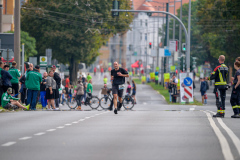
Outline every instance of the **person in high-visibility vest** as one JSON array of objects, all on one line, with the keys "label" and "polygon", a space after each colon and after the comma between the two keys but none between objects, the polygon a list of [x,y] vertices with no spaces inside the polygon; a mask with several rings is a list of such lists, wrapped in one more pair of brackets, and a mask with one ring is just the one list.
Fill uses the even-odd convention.
[{"label": "person in high-visibility vest", "polygon": [[106,75],[105,75],[103,80],[105,85],[106,83],[107,85],[107,82],[108,80]]},{"label": "person in high-visibility vest", "polygon": [[142,84],[145,84],[146,80],[146,76],[142,76],[141,80],[142,78]]},{"label": "person in high-visibility vest", "polygon": [[157,86],[159,78],[158,75],[155,75],[155,83]]}]

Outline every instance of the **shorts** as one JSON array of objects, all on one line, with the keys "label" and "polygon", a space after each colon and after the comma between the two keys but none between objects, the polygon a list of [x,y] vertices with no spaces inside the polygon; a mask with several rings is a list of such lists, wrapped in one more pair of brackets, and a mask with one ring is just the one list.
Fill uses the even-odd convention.
[{"label": "shorts", "polygon": [[201,91],[201,96],[205,96],[203,95],[207,92],[205,91]]},{"label": "shorts", "polygon": [[121,89],[119,89],[119,85],[112,85],[112,94],[116,94],[119,96],[117,97],[122,97],[123,95],[123,93],[124,89],[119,90]]},{"label": "shorts", "polygon": [[68,87],[65,87],[66,94],[68,94]]},{"label": "shorts", "polygon": [[18,107],[17,106],[10,103],[7,104],[2,108],[7,109],[18,109]]},{"label": "shorts", "polygon": [[56,90],[52,89],[53,93],[51,95],[50,93],[50,89],[48,87],[46,90],[46,99],[55,99],[55,91]]},{"label": "shorts", "polygon": [[133,90],[132,95],[136,95],[136,91],[134,91]]}]

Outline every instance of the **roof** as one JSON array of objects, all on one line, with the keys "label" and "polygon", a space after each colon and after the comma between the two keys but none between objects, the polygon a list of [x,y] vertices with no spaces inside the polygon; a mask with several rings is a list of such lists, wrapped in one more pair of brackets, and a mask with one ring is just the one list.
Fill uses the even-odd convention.
[{"label": "roof", "polygon": [[[173,14],[174,12],[174,7],[170,6],[174,4],[174,0],[151,0],[155,2],[146,1],[148,2],[145,1],[147,0],[132,0],[133,4],[133,5],[134,10],[148,10],[155,11],[153,10],[157,11],[159,6],[159,11],[166,11],[166,3],[170,2],[169,3],[169,12]],[[176,2],[178,0],[175,0],[175,6],[176,4],[175,9],[175,14],[177,14],[177,10],[181,7],[181,3],[180,2]],[[189,3],[189,0],[182,0],[182,4]],[[149,6],[151,7],[149,7],[143,6],[143,4]],[[151,16],[156,16],[159,14],[154,14]]]}]

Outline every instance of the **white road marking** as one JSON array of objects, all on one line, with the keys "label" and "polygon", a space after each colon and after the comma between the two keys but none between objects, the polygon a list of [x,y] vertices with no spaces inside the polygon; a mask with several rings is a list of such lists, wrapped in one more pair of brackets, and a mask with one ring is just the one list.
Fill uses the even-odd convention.
[{"label": "white road marking", "polygon": [[33,138],[31,137],[21,137],[23,138],[19,138],[19,140],[25,140]]},{"label": "white road marking", "polygon": [[39,133],[33,135],[39,136],[45,134],[45,132],[41,132]]},{"label": "white road marking", "polygon": [[142,104],[146,105],[148,103],[145,102]]},{"label": "white road marking", "polygon": [[55,131],[57,129],[48,129],[50,130],[46,130],[49,132]]},{"label": "white road marking", "polygon": [[64,124],[67,126],[73,125],[71,124]]},{"label": "white road marking", "polygon": [[98,116],[100,114],[95,114],[95,116]]},{"label": "white road marking", "polygon": [[91,117],[85,117],[85,119],[89,119]]},{"label": "white road marking", "polygon": [[86,119],[81,119],[78,121],[84,121]]},{"label": "white road marking", "polygon": [[56,128],[61,129],[65,127],[63,126],[60,126]]},{"label": "white road marking", "polygon": [[164,96],[162,94],[163,99],[166,100]]},{"label": "white road marking", "polygon": [[234,160],[233,156],[230,149],[229,145],[226,139],[220,130],[217,126],[212,118],[212,116],[210,115],[211,114],[205,111],[203,111],[207,116],[211,126],[213,129],[220,143],[223,155],[225,160]]},{"label": "white road marking", "polygon": [[192,111],[196,109],[195,108],[191,108],[188,110]]},{"label": "white road marking", "polygon": [[219,123],[222,127],[227,132],[229,136],[232,140],[234,144],[238,151],[238,152],[240,156],[240,140],[239,139],[230,128],[226,126],[226,125],[221,118],[217,118],[217,119]]},{"label": "white road marking", "polygon": [[75,124],[78,123],[80,122],[78,122],[74,121],[76,122],[71,122]]},{"label": "white road marking", "polygon": [[2,145],[3,146],[5,147],[10,146],[16,143],[17,142],[9,142]]}]

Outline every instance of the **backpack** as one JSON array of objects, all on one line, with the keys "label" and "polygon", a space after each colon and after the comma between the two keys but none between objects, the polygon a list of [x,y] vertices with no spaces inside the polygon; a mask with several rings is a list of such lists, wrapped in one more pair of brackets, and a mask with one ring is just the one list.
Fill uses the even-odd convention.
[{"label": "backpack", "polygon": [[206,90],[209,90],[209,87],[208,82],[204,82],[206,83]]}]

